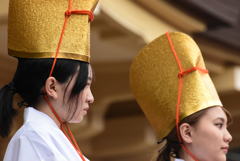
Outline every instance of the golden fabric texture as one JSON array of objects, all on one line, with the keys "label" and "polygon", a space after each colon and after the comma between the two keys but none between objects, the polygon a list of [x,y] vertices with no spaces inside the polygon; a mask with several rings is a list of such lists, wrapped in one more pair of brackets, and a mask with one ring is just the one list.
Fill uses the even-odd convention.
[{"label": "golden fabric texture", "polygon": [[[57,46],[60,36],[64,22],[65,14],[68,8],[68,0],[10,0],[9,7],[8,41],[9,55],[22,58],[54,58],[56,51]],[[59,53],[59,58],[71,59],[85,61],[90,62],[90,24],[88,15],[78,15],[72,14],[68,20]],[[98,0],[73,0],[72,6],[72,10],[86,10],[93,11],[95,8]]]},{"label": "golden fabric texture", "polygon": [[[130,69],[130,85],[133,93],[138,103],[142,109],[150,123],[153,127],[157,135],[158,139],[161,139],[169,134],[169,133],[175,126],[176,116],[175,118],[178,92],[178,74],[180,71],[174,56],[172,52],[166,35],[162,35],[144,47],[134,59]],[[211,79],[207,73],[203,73],[199,71],[194,71],[183,76],[183,84],[180,108],[180,120],[196,112],[209,107],[216,106],[222,106],[222,105]],[[206,69],[201,52],[194,40],[186,34],[178,32],[169,33],[175,49],[185,71],[194,67],[198,67],[204,69]]]}]

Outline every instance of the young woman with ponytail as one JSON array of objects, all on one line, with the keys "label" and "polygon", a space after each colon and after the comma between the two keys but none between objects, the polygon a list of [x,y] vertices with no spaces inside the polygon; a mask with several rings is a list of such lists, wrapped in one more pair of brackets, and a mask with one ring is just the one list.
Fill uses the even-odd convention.
[{"label": "young woman with ponytail", "polygon": [[144,47],[134,59],[130,71],[130,85],[138,103],[156,132],[156,136],[160,141],[160,149],[156,159],[154,161],[218,161],[226,161],[226,157],[232,137],[227,129],[228,125],[231,121],[230,113],[223,107],[218,95],[206,68],[200,50],[197,45],[191,37],[183,33],[177,32],[171,32],[160,36]]},{"label": "young woman with ponytail", "polygon": [[[89,39],[90,31],[90,22],[94,19],[93,11],[97,4],[98,0],[40,0],[36,1],[26,0],[10,0],[9,6],[8,43],[8,54],[17,58],[18,62],[17,69],[11,82],[0,89],[0,136],[7,137],[10,133],[13,120],[17,113],[17,108],[24,108],[24,122],[22,126],[14,135],[9,143],[4,157],[4,161],[86,161],[88,160],[82,153],[68,125],[70,123],[77,123],[81,122],[94,100],[91,90],[92,74],[92,69],[90,63]],[[16,103],[18,107],[13,103],[16,95],[20,96],[22,100]]]},{"label": "young woman with ponytail", "polygon": [[[38,110],[43,110],[39,106],[44,100],[43,96],[48,94],[44,90],[44,89],[49,80],[48,78],[52,63],[52,59],[26,59],[20,58],[18,64],[17,69],[13,79],[11,82],[0,89],[0,136],[4,137],[8,136],[10,131],[13,119],[17,112],[13,105],[13,98],[15,94],[19,94],[24,101],[19,102],[17,103],[20,108],[28,107],[29,106],[34,108]],[[61,92],[65,95],[64,102],[73,104],[68,108],[69,113],[69,119],[71,120],[78,107],[77,106],[78,96],[82,90],[83,91],[85,87],[90,85],[92,77],[91,68],[89,64],[85,62],[70,60],[59,59],[55,67],[55,69],[51,79],[53,79],[50,85],[54,86],[59,85],[57,84],[66,86]],[[94,102],[91,94],[88,101],[90,103]],[[72,81],[73,86],[70,88],[69,86]],[[71,92],[70,95],[66,92]],[[67,93],[69,98],[66,98]]]}]

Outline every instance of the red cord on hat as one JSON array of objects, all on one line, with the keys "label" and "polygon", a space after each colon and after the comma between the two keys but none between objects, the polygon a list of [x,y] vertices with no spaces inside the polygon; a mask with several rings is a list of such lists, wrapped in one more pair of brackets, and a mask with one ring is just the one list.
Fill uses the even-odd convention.
[{"label": "red cord on hat", "polygon": [[[89,17],[89,21],[92,22],[94,18],[92,11],[84,10],[71,10],[72,8],[72,0],[69,0],[68,3],[68,8],[66,12],[64,13],[65,15],[64,23],[62,29],[57,47],[56,52],[54,59],[49,76],[50,77],[52,76],[57,60],[60,48],[64,34],[67,24],[67,22],[71,15],[75,14],[88,15]],[[66,123],[61,120],[61,119],[50,102],[47,96],[48,95],[44,95],[44,98],[50,108],[52,112],[60,123],[60,128],[65,135],[73,146],[83,161],[86,161],[78,145],[76,140],[73,135],[70,129]]]},{"label": "red cord on hat", "polygon": [[68,10],[65,12],[65,16],[71,16],[73,14],[88,15],[89,16],[89,20],[91,23],[94,19],[94,15],[91,11],[85,10],[71,10],[73,11]]},{"label": "red cord on hat", "polygon": [[72,0],[67,1],[69,2],[68,5],[68,9],[65,13],[65,17],[64,22],[60,36],[56,51],[56,52],[53,63],[51,69],[49,76],[52,76],[53,71],[55,67],[56,63],[60,48],[64,34],[66,28],[67,22],[71,15],[74,14],[88,15],[89,16],[89,20],[91,23],[94,19],[94,13],[93,15],[92,11],[84,10],[71,10],[72,6]]},{"label": "red cord on hat", "polygon": [[[208,73],[208,70],[197,67],[194,67],[190,69],[184,71],[182,67],[181,61],[180,60],[177,55],[177,52],[176,52],[172,41],[168,32],[167,31],[166,35],[172,52],[174,56],[180,71],[178,74],[178,94],[176,108],[176,124],[177,136],[180,143],[182,143],[182,138],[180,134],[179,128],[180,118],[180,109],[181,99],[183,84],[184,78],[183,80],[184,75],[185,75],[197,70],[203,73]],[[188,153],[192,158],[193,160],[198,161],[198,160],[191,151],[188,150],[187,147],[182,144],[180,144],[184,151]]]}]

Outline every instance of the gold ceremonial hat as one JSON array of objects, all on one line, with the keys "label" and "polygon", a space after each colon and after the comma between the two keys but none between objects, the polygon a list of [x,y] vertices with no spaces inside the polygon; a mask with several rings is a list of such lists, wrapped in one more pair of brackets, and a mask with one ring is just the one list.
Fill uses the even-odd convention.
[{"label": "gold ceremonial hat", "polygon": [[[90,61],[90,26],[89,15],[83,13],[79,14],[76,12],[81,11],[85,12],[94,10],[97,4],[98,0],[10,0],[9,7],[8,41],[8,45],[9,55],[22,58],[54,58],[60,37],[66,16],[69,16],[63,36],[61,46],[59,51],[58,58],[61,58],[77,60],[88,62]],[[69,8],[69,2],[71,2],[71,11],[77,11],[71,15],[67,12]]]},{"label": "gold ceremonial hat", "polygon": [[[191,37],[183,33],[177,32],[170,33],[167,33],[157,38],[143,48],[133,60],[130,70],[130,85],[137,101],[156,133],[158,138],[161,139],[169,134],[176,124],[176,106],[179,93],[179,80],[180,76],[182,80],[180,111],[180,120],[196,112],[209,107],[216,106],[222,106],[221,102],[219,98],[213,83],[208,73],[201,71],[206,71],[206,69],[201,52],[197,45]],[[182,71],[179,71],[181,67]]]}]

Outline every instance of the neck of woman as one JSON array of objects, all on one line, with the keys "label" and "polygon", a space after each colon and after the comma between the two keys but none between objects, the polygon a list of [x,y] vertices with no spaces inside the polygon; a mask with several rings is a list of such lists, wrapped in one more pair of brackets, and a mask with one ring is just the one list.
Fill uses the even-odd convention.
[{"label": "neck of woman", "polygon": [[179,156],[181,157],[179,158],[185,161],[195,161],[188,153],[183,150],[180,150]]},{"label": "neck of woman", "polygon": [[[48,115],[56,124],[60,129],[60,123],[56,117],[51,110],[47,103],[43,100],[42,102],[37,105],[37,110],[39,110],[39,111],[44,113]],[[54,103],[53,106],[54,108]]]}]

